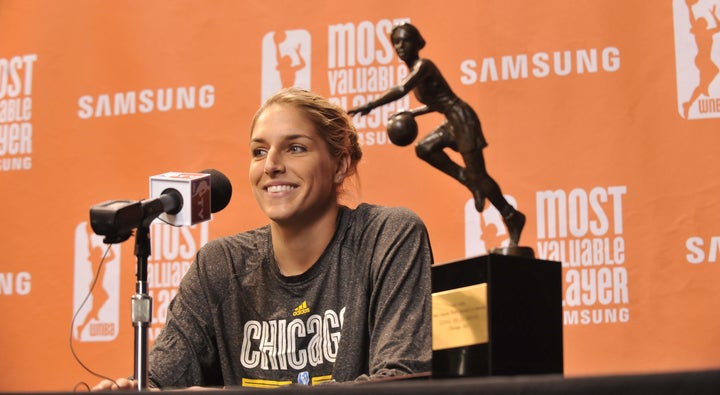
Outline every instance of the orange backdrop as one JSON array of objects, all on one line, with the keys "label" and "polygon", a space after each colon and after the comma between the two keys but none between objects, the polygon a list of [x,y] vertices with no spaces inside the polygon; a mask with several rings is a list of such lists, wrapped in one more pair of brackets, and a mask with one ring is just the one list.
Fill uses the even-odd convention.
[{"label": "orange backdrop", "polygon": [[[251,195],[247,178],[249,121],[264,97],[284,85],[309,87],[348,107],[361,103],[399,81],[407,72],[392,51],[386,35],[394,22],[410,19],[429,42],[421,54],[437,63],[456,93],[478,111],[489,145],[485,152],[489,171],[508,198],[529,216],[521,243],[533,247],[539,258],[563,261],[565,366],[567,376],[668,371],[720,367],[719,226],[720,77],[719,0],[608,1],[578,0],[523,1],[485,0],[335,2],[331,1],[118,1],[1,0],[0,7],[0,205],[2,209],[0,285],[0,390],[71,390],[78,382],[97,382],[73,358],[70,345],[89,368],[110,378],[132,374],[133,356],[129,301],[134,292],[135,264],[132,241],[113,246],[102,269],[97,264],[105,249],[88,228],[89,207],[106,200],[147,198],[149,176],[166,172],[216,168],[230,177],[235,189],[230,205],[208,222],[187,229],[153,225],[149,283],[154,300],[152,340],[164,321],[166,307],[196,250],[208,240],[266,224]],[[394,147],[385,134],[384,119],[397,109],[418,105],[414,99],[404,99],[357,120],[366,153],[355,186],[346,197],[350,206],[360,201],[407,206],[422,216],[428,227],[437,263],[485,253],[508,239],[497,212],[491,207],[478,215],[465,188],[417,158],[412,147]],[[421,136],[431,131],[442,119],[430,114],[419,119]],[[100,275],[93,293],[87,294],[96,272]]]}]

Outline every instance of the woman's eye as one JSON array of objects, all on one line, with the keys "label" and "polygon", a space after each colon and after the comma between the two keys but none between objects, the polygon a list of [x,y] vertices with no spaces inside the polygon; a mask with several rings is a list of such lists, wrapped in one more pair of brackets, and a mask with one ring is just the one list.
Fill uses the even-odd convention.
[{"label": "woman's eye", "polygon": [[290,145],[289,151],[296,153],[304,152],[306,151],[305,147],[298,145],[292,145],[291,147]]}]

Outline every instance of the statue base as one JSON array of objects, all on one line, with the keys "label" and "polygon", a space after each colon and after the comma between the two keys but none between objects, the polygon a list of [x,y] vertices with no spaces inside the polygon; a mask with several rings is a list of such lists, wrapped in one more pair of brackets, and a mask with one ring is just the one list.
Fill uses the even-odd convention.
[{"label": "statue base", "polygon": [[563,364],[562,270],[560,262],[548,261],[513,255],[490,254],[432,266],[432,306],[433,348],[432,377],[447,377],[488,376],[542,374],[563,374]]},{"label": "statue base", "polygon": [[521,246],[507,246],[495,248],[490,251],[491,254],[522,257],[531,259],[535,259],[534,251],[531,247]]}]

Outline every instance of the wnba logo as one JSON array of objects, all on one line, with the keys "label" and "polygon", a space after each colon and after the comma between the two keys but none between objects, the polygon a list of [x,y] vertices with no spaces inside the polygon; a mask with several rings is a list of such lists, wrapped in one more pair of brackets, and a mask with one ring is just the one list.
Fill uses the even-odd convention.
[{"label": "wnba logo", "polygon": [[286,30],[266,33],[262,41],[262,101],[279,90],[286,87],[298,87],[310,90],[311,72],[311,36],[306,30]]},{"label": "wnba logo", "polygon": [[[113,244],[108,252],[108,246],[102,242],[102,237],[94,234],[86,221],[76,226],[75,233],[74,283],[73,313],[77,312],[73,328],[73,337],[78,340],[86,342],[111,341],[117,337],[119,328],[119,289],[120,267],[120,247]],[[107,251],[104,261],[101,260]]]},{"label": "wnba logo", "polygon": [[[491,248],[503,247],[509,245],[509,235],[500,213],[494,206],[489,205],[480,213],[476,210],[474,199],[469,199],[466,203],[464,208],[465,218],[465,256],[468,257],[487,254]],[[517,209],[517,204],[515,198],[508,195],[503,195],[509,204]]]},{"label": "wnba logo", "polygon": [[720,0],[674,0],[673,4],[677,79],[678,105],[678,111],[683,118],[690,119],[716,118],[720,117],[720,53],[720,41],[714,39],[720,31]]}]

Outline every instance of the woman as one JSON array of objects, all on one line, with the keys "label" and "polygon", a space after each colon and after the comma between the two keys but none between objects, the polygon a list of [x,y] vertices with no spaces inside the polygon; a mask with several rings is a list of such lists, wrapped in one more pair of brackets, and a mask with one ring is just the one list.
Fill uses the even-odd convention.
[{"label": "woman", "polygon": [[[161,388],[254,386],[260,387],[360,380],[429,371],[431,358],[430,271],[432,256],[426,229],[420,219],[408,210],[361,204],[353,210],[337,202],[344,181],[355,173],[362,155],[354,125],[343,109],[314,94],[298,89],[284,89],[267,100],[252,120],[250,177],[253,194],[271,224],[254,230],[211,241],[200,250],[169,309],[166,324],[148,356],[149,386]],[[116,384],[104,381],[95,389],[126,388],[134,383],[123,379]]]},{"label": "woman", "polygon": [[[446,119],[442,124],[417,144],[416,153],[423,160],[462,183],[472,192],[477,211],[483,212],[486,196],[500,212],[508,229],[511,248],[517,246],[526,217],[509,204],[504,197],[498,184],[491,178],[486,169],[482,150],[487,146],[478,117],[472,108],[455,95],[435,64],[428,59],[419,58],[419,52],[426,43],[416,27],[408,22],[393,27],[390,38],[400,59],[406,63],[409,73],[400,85],[393,87],[375,99],[362,106],[349,110],[348,113],[366,115],[375,108],[399,99],[413,91],[416,97],[424,106],[409,111],[414,117],[436,111],[443,114]],[[461,154],[465,164],[464,168],[457,164],[444,152],[445,148],[453,149]]]},{"label": "woman", "polygon": [[[702,94],[708,98],[710,86],[715,79],[720,73],[720,67],[712,60],[714,40],[714,35],[720,31],[720,18],[716,17],[717,7],[714,5],[710,11],[710,15],[713,19],[714,25],[711,29],[707,18],[702,17],[696,18],[690,17],[691,28],[690,32],[694,37],[697,48],[697,53],[694,59],[694,63],[697,69],[699,80],[692,92],[689,100],[683,103],[683,116],[687,119],[692,106]],[[692,16],[692,8],[688,2],[688,10]]]}]

